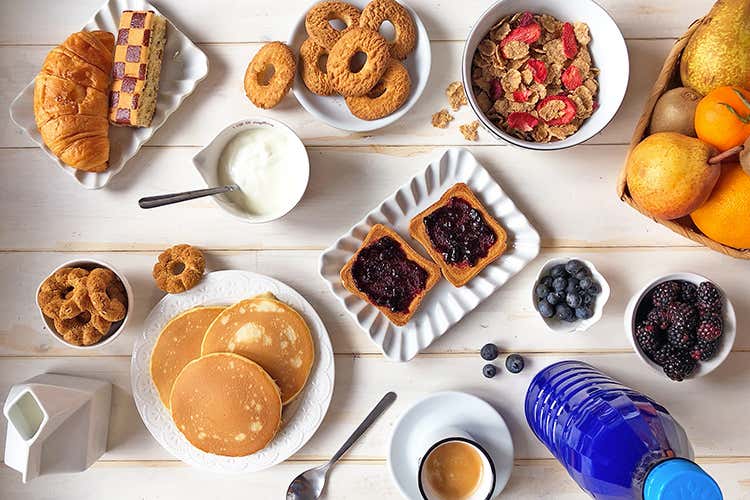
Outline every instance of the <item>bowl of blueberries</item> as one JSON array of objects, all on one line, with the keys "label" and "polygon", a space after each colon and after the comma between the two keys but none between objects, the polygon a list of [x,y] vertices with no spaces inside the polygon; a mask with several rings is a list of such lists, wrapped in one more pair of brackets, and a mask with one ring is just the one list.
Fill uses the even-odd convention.
[{"label": "bowl of blueberries", "polygon": [[607,282],[590,261],[576,258],[553,258],[546,262],[540,269],[532,291],[532,302],[548,329],[556,333],[569,333],[586,331],[601,319],[604,307],[610,296],[610,288]]}]

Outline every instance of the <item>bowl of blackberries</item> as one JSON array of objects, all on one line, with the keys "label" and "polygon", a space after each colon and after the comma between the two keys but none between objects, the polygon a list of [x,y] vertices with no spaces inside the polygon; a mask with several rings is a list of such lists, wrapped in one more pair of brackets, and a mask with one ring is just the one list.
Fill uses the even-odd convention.
[{"label": "bowl of blackberries", "polygon": [[532,301],[539,315],[550,330],[557,333],[584,332],[601,319],[604,307],[610,295],[609,285],[592,263],[586,260],[574,258],[555,258],[546,262],[540,270],[532,291]]},{"label": "bowl of blackberries", "polygon": [[680,381],[705,375],[721,364],[731,351],[736,332],[736,319],[733,307],[725,293],[714,283],[702,276],[691,273],[679,273],[668,275],[653,281],[640,290],[631,300],[625,311],[625,329],[634,348],[642,360],[653,369],[664,374],[671,380]]}]

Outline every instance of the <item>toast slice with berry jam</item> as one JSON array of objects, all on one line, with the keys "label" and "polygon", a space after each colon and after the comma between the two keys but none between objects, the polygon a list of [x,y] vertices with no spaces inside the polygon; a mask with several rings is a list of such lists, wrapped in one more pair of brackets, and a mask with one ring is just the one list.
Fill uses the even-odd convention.
[{"label": "toast slice with berry jam", "polygon": [[489,264],[502,255],[507,247],[507,233],[494,217],[490,215],[476,196],[466,184],[458,183],[447,190],[439,200],[411,220],[409,228],[410,235],[422,245],[430,256],[440,267],[445,278],[456,287],[462,287],[478,274]]},{"label": "toast slice with berry jam", "polygon": [[360,247],[341,270],[340,275],[343,286],[354,295],[371,304],[378,309],[394,324],[398,326],[406,325],[417,310],[425,296],[440,279],[440,270],[438,266],[415,251],[393,230],[381,224],[376,224],[370,230]]}]

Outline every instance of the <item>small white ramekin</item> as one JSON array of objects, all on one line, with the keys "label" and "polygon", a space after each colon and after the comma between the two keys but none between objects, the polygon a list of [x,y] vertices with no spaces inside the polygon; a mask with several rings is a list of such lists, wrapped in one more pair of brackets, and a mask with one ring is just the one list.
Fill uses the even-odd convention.
[{"label": "small white ramekin", "polygon": [[[596,268],[593,263],[587,260],[573,256],[550,259],[544,263],[538,273],[531,291],[531,296],[532,306],[535,312],[549,330],[555,333],[568,333],[583,332],[589,329],[602,318],[604,307],[610,296],[610,286],[604,277]],[[571,260],[578,260],[585,264],[592,276],[600,285],[602,289],[601,293],[596,296],[594,313],[591,318],[583,320],[578,319],[574,322],[567,322],[558,320],[554,316],[551,318],[545,318],[538,312],[537,305],[536,288],[544,275],[548,274],[551,268],[559,264],[564,264]]]},{"label": "small white ramekin", "polygon": [[91,259],[77,259],[63,263],[51,271],[47,276],[50,276],[59,270],[65,268],[81,268],[89,270],[98,267],[106,268],[113,272],[120,280],[125,288],[128,301],[127,311],[125,317],[121,321],[113,323],[108,334],[97,343],[87,346],[80,346],[69,343],[56,331],[53,320],[45,316],[40,307],[38,301],[38,297],[41,286],[46,279],[41,281],[36,291],[35,300],[39,313],[51,336],[64,345],[73,349],[84,350],[90,350],[99,348],[114,341],[117,336],[123,331],[134,305],[134,296],[132,288],[130,284],[123,274],[110,264],[101,260]]},{"label": "small white ramekin", "polygon": [[694,273],[683,272],[666,275],[653,280],[640,289],[630,300],[625,310],[624,319],[625,331],[632,346],[640,359],[651,368],[669,380],[665,375],[663,369],[649,358],[641,349],[635,339],[635,333],[638,310],[644,299],[654,287],[664,282],[674,280],[683,280],[698,285],[703,282],[710,281],[719,289],[723,297],[722,317],[724,330],[719,348],[714,357],[706,361],[700,361],[697,365],[695,370],[686,380],[703,376],[717,368],[727,357],[731,351],[736,337],[736,316],[733,306],[726,293],[714,282],[703,276]]}]

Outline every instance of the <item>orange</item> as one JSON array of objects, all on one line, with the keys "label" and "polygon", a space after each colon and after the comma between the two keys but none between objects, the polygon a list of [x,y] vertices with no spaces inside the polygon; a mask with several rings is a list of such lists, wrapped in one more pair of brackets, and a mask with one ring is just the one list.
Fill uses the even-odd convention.
[{"label": "orange", "polygon": [[722,174],[707,202],[692,213],[691,217],[696,226],[707,236],[722,244],[740,249],[750,248],[750,175],[746,174],[739,164],[727,164],[722,166]]},{"label": "orange", "polygon": [[725,151],[733,147],[743,144],[750,135],[750,91],[734,86],[725,86],[714,89],[700,100],[696,108],[694,121],[696,133],[699,138],[715,147],[721,152]]}]

